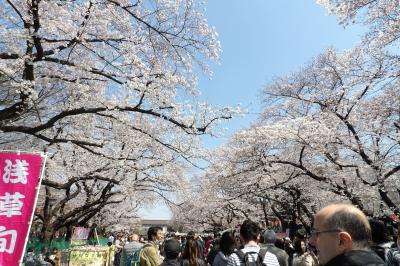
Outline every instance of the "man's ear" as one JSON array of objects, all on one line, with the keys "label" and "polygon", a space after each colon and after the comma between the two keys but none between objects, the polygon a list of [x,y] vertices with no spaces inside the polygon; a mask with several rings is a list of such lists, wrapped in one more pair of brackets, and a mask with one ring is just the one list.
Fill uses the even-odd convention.
[{"label": "man's ear", "polygon": [[343,252],[352,250],[352,239],[351,235],[347,232],[340,232],[339,235],[339,247],[342,252],[343,250]]}]

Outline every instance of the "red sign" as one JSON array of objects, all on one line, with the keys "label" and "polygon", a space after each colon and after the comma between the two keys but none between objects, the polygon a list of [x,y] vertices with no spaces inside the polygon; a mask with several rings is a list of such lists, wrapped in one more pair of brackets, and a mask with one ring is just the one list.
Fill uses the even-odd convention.
[{"label": "red sign", "polygon": [[279,239],[283,239],[288,236],[287,235],[286,233],[276,233],[276,238]]},{"label": "red sign", "polygon": [[72,240],[84,240],[88,239],[89,234],[90,232],[90,228],[78,227],[74,227],[73,229],[73,233],[71,239]]},{"label": "red sign", "polygon": [[41,177],[45,161],[45,156],[39,153],[34,154],[30,153],[18,152],[0,151],[0,266],[19,266],[22,259],[25,246],[31,223],[39,189]]}]

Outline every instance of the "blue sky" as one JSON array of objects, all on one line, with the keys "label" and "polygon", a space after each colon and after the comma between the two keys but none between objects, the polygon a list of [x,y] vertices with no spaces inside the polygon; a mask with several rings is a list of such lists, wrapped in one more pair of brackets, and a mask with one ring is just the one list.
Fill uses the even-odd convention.
[{"label": "blue sky", "polygon": [[[212,64],[211,68],[214,73],[211,80],[199,72],[199,88],[202,93],[201,99],[213,104],[224,105],[236,105],[240,102],[242,107],[249,111],[249,115],[240,118],[236,118],[223,125],[227,130],[224,137],[216,139],[208,137],[204,139],[206,146],[212,148],[222,144],[235,132],[250,125],[262,110],[260,90],[276,76],[285,75],[297,70],[327,48],[332,46],[341,50],[353,47],[361,38],[363,28],[352,26],[345,29],[338,24],[335,17],[328,17],[325,9],[312,0],[250,0],[246,1],[232,0],[208,0],[205,5],[205,16],[209,24],[216,27],[222,47],[221,59],[219,64]],[[160,204],[152,208],[141,211],[142,217],[150,219],[168,219],[170,215],[168,208]]]}]

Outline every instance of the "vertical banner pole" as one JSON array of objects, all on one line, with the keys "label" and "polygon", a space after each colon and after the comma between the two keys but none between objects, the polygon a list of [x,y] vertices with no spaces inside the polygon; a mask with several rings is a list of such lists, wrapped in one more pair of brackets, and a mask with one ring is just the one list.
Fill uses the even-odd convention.
[{"label": "vertical banner pole", "polygon": [[40,188],[42,180],[45,170],[45,166],[47,157],[47,153],[43,154],[42,152],[40,156],[44,157],[41,168],[41,172],[37,188],[36,189],[35,201],[34,204],[32,213],[29,224],[28,225],[28,233],[27,233],[25,241],[23,250],[19,263],[22,264],[25,252],[25,251],[29,237],[31,227],[33,220],[33,218],[35,214],[35,210],[37,203],[40,190]]},{"label": "vertical banner pole", "polygon": [[97,228],[95,228],[95,233],[97,241],[97,244],[100,245],[99,240],[98,233],[97,232]]}]

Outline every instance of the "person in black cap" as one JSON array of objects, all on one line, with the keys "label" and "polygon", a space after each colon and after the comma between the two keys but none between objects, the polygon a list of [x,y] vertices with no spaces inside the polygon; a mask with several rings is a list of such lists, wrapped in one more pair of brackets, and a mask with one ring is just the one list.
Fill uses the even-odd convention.
[{"label": "person in black cap", "polygon": [[164,248],[165,258],[161,266],[179,266],[180,264],[178,260],[178,258],[181,252],[180,242],[176,239],[170,239],[166,241],[165,240]]}]

